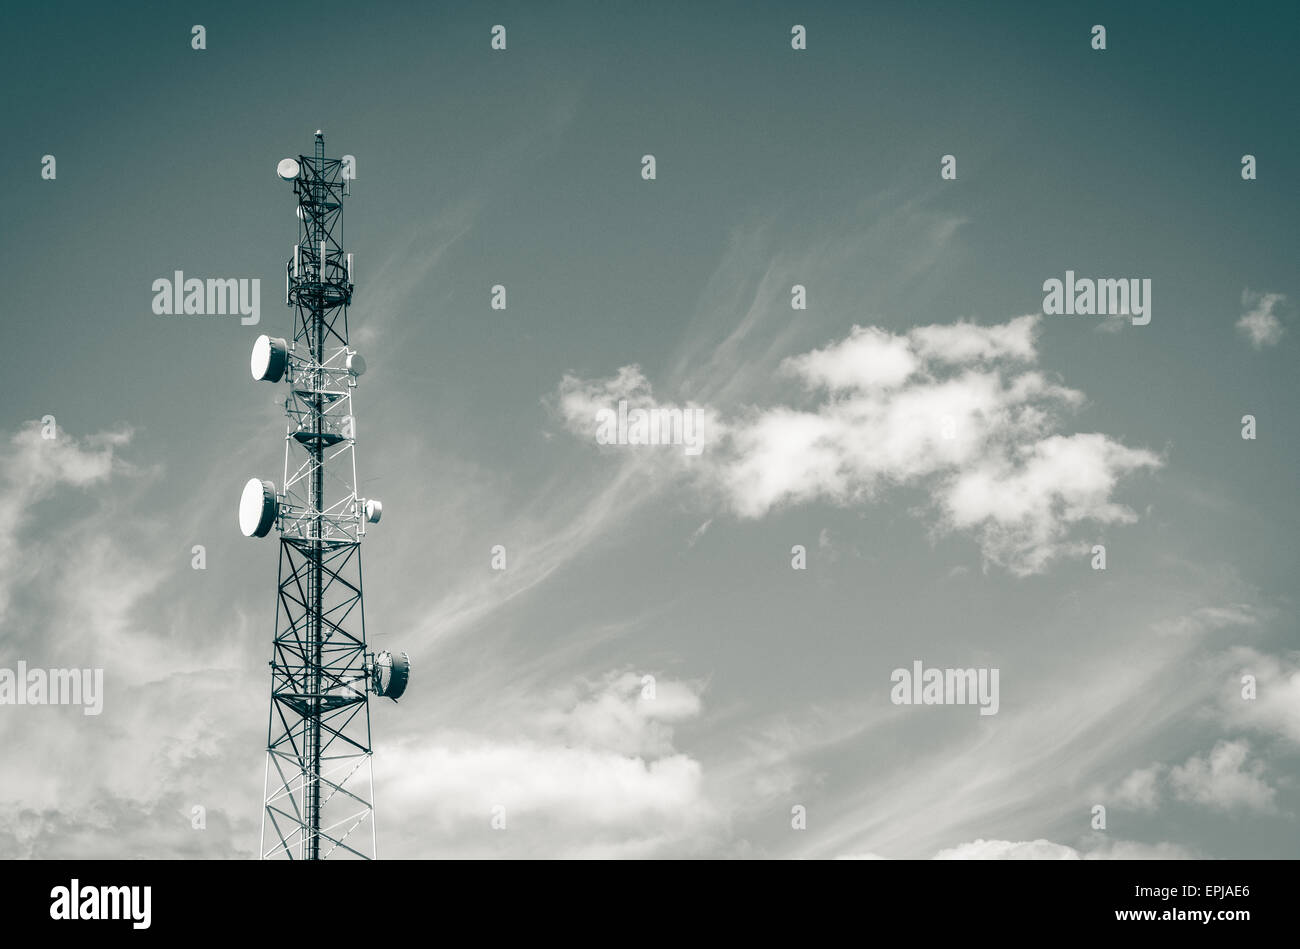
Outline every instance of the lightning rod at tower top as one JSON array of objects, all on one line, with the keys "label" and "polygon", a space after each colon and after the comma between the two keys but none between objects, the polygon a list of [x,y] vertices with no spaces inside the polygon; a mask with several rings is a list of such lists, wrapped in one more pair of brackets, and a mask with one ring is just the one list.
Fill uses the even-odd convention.
[{"label": "lightning rod at tower top", "polygon": [[326,158],[323,132],[316,131],[313,154],[280,160],[276,174],[291,185],[297,200],[298,238],[285,265],[285,304],[295,312],[292,339],[261,335],[252,346],[251,373],[256,381],[287,384],[283,479],[279,490],[271,480],[249,479],[240,500],[239,521],[243,535],[264,538],[274,526],[280,533],[277,605],[271,661],[271,687],[260,858],[315,859],[334,857],[377,857],[369,695],[398,699],[407,687],[411,667],[407,653],[368,652],[365,630],[360,547],[368,526],[379,522],[383,509],[379,500],[357,496],[353,392],[366,368],[364,358],[348,344],[348,311],[354,292],[353,257],[343,246],[342,207],[351,185],[342,160]]}]

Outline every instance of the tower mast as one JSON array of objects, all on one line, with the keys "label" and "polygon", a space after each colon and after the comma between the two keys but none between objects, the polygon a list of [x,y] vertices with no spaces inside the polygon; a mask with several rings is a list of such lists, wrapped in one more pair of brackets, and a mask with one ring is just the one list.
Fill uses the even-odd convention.
[{"label": "tower mast", "polygon": [[286,266],[286,304],[295,310],[293,341],[261,335],[254,346],[250,370],[256,380],[287,383],[283,489],[277,493],[272,482],[253,479],[246,485],[240,513],[241,527],[247,536],[265,536],[274,524],[280,531],[279,573],[260,857],[316,860],[336,855],[376,857],[369,693],[399,698],[410,674],[408,656],[367,652],[359,549],[368,524],[378,523],[383,505],[356,495],[355,434],[352,394],[366,365],[348,341],[348,308],[353,297],[352,256],[342,246],[342,204],[349,191],[342,160],[325,158],[323,133],[316,131],[313,155],[281,160],[277,171],[297,195],[298,241]]}]

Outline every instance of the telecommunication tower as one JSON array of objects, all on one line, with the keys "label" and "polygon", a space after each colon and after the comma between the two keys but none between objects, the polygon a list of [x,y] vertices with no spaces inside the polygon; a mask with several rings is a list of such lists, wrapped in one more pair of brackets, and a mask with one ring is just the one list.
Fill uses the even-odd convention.
[{"label": "telecommunication tower", "polygon": [[280,178],[292,183],[297,200],[298,240],[286,265],[285,303],[295,311],[292,341],[263,335],[255,341],[250,362],[254,380],[288,384],[284,407],[288,419],[281,490],[268,480],[252,479],[245,485],[238,514],[243,534],[264,538],[274,525],[280,534],[277,610],[271,665],[271,691],[260,858],[321,859],[331,856],[376,857],[369,695],[400,698],[409,680],[409,657],[404,653],[369,653],[366,642],[361,573],[361,543],[368,525],[380,521],[382,504],[356,495],[355,424],[352,395],[366,364],[348,342],[348,309],[353,297],[353,255],[342,248],[342,203],[350,190],[341,159],[326,159],[322,131],[315,132],[314,155],[282,159],[276,170]]}]

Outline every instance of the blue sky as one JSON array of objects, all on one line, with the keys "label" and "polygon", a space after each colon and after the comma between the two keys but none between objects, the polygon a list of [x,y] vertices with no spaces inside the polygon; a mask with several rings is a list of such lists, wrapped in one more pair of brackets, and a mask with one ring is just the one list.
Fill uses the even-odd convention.
[{"label": "blue sky", "polygon": [[[408,698],[373,710],[380,853],[395,856],[1296,856],[1300,670],[1294,612],[1297,426],[1293,405],[1297,241],[1295,23],[1272,6],[1043,9],[1038,6],[761,4],[627,6],[505,4],[449,12],[413,4],[25,9],[9,19],[19,42],[5,59],[5,416],[0,508],[0,663],[105,669],[105,710],[0,706],[9,764],[0,770],[0,854],[251,857],[257,848],[275,581],[275,543],[240,537],[234,510],[244,480],[280,475],[283,418],[276,392],[248,380],[247,353],[258,333],[289,334],[291,313],[276,302],[297,222],[274,164],[325,130],[328,153],[357,157],[344,237],[358,264],[352,338],[371,366],[357,392],[359,490],[384,500],[385,518],[365,540],[367,633],[375,647],[410,651],[415,672]],[[598,445],[593,412],[618,401],[706,412],[715,436],[696,460],[673,446]],[[1152,322],[1042,315],[1043,281],[1076,275],[1152,280]],[[999,711],[893,705],[890,674],[919,660],[935,668],[999,668]],[[173,274],[262,280],[260,321],[152,313],[152,280]],[[303,25],[312,15],[338,30],[326,56]],[[790,48],[791,25],[807,26],[807,50]],[[488,47],[496,23],[507,26],[507,50]],[[207,49],[190,48],[192,24],[206,26]],[[1107,26],[1107,49],[1090,47],[1092,25]],[[1257,677],[1256,699],[1241,698],[1241,675]]]}]

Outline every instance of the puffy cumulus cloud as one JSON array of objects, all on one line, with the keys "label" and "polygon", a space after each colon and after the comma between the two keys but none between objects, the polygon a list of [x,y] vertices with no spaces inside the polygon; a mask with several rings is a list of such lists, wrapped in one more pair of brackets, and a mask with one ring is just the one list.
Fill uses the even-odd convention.
[{"label": "puffy cumulus cloud", "polygon": [[1251,758],[1251,745],[1245,740],[1221,740],[1206,754],[1193,755],[1184,764],[1168,767],[1159,763],[1132,771],[1109,792],[1108,797],[1118,805],[1136,810],[1152,811],[1168,798],[1221,811],[1250,810],[1269,813],[1274,810],[1275,789],[1268,783],[1263,762]]},{"label": "puffy cumulus cloud", "polygon": [[7,513],[23,513],[14,504],[21,499],[36,500],[46,496],[61,484],[84,487],[106,479],[113,470],[115,449],[129,443],[130,431],[101,432],[78,438],[54,426],[50,439],[43,435],[43,422],[33,420],[28,422],[11,436],[9,449],[0,468],[5,492],[3,498]]},{"label": "puffy cumulus cloud", "polygon": [[[156,590],[189,564],[163,542],[167,521],[153,512],[123,517],[154,471],[135,467],[125,455],[130,435],[116,430],[78,437],[60,428],[55,439],[41,438],[41,423],[32,421],[11,437],[0,468],[0,602],[4,608],[5,668],[25,660],[31,668],[84,668],[103,671],[102,714],[86,716],[79,706],[12,706],[0,715],[0,744],[22,768],[0,769],[0,857],[248,856],[257,831],[256,811],[247,811],[247,787],[230,779],[231,773],[259,774],[266,721],[230,715],[265,699],[265,683],[249,680],[241,655],[248,632],[238,617],[213,617],[183,601],[157,610]],[[196,834],[189,821],[195,804],[207,808],[207,831]]]},{"label": "puffy cumulus cloud", "polygon": [[1055,860],[1196,859],[1195,853],[1181,846],[1163,842],[1151,844],[1122,840],[1114,841],[1106,840],[1080,849],[1041,839],[1019,842],[979,839],[940,851],[932,859],[992,859]]},{"label": "puffy cumulus cloud", "polygon": [[901,336],[873,327],[854,326],[845,340],[783,361],[783,369],[802,378],[808,387],[855,391],[896,388],[927,368],[928,363],[956,365],[1002,359],[1031,362],[1035,355],[1033,340],[1038,317],[1029,314],[995,326],[984,326],[964,321],[954,324],[919,327]]},{"label": "puffy cumulus cloud", "polygon": [[98,796],[75,807],[58,808],[46,806],[6,810],[0,817],[0,854],[6,859],[59,859],[80,861],[106,859],[254,859],[257,855],[257,824],[241,815],[235,820],[225,810],[207,809],[202,832],[195,829],[192,822],[193,796],[176,792],[157,795],[148,801],[130,797],[118,797],[101,792]]},{"label": "puffy cumulus cloud", "polygon": [[1145,860],[1185,860],[1202,859],[1198,853],[1184,846],[1166,842],[1159,842],[1152,844],[1119,840],[1112,842],[1106,842],[1084,854],[1084,859]]},{"label": "puffy cumulus cloud", "polygon": [[1135,769],[1119,783],[1110,796],[1112,801],[1118,805],[1136,810],[1152,810],[1157,806],[1160,798],[1159,784],[1163,770],[1161,765],[1153,765],[1146,768]]},{"label": "puffy cumulus cloud", "polygon": [[177,634],[172,624],[191,607],[187,603],[161,604],[153,595],[187,563],[165,547],[169,525],[165,516],[147,508],[148,499],[140,494],[161,469],[136,466],[126,455],[131,433],[111,430],[77,437],[61,427],[54,438],[43,438],[41,422],[29,422],[10,438],[10,450],[0,462],[0,616],[6,620],[11,655],[33,662],[105,666],[116,690],[128,683],[146,682],[174,671],[210,667],[228,640],[216,635],[195,638]]},{"label": "puffy cumulus cloud", "polygon": [[844,505],[875,497],[886,486],[914,483],[971,468],[992,455],[991,432],[1031,439],[1042,427],[1046,417],[1028,400],[1066,395],[1037,376],[1021,378],[1010,392],[995,374],[972,371],[951,379],[913,382],[895,389],[864,390],[829,400],[812,410],[773,408],[730,430],[732,455],[718,458],[716,476],[739,515],[758,518],[781,504],[821,498]]},{"label": "puffy cumulus cloud", "polygon": [[546,712],[542,717],[543,723],[565,737],[570,745],[608,749],[631,755],[664,755],[672,752],[673,725],[696,717],[701,709],[700,695],[693,684],[665,680],[661,683],[652,676],[626,672],[608,679],[588,697],[571,696],[571,706]]},{"label": "puffy cumulus cloud", "polygon": [[566,374],[562,379],[559,389],[559,410],[566,421],[588,434],[594,435],[598,412],[616,406],[619,400],[652,401],[651,387],[638,365],[629,365],[619,369],[615,376],[601,380],[585,380]]},{"label": "puffy cumulus cloud", "polygon": [[1006,357],[1027,362],[1033,361],[1036,356],[1034,340],[1038,319],[1037,315],[1025,315],[999,325],[983,326],[964,321],[948,325],[933,325],[914,329],[908,335],[914,347],[923,357],[950,363],[962,363]]},{"label": "puffy cumulus cloud", "polygon": [[[574,825],[619,826],[650,818],[655,823],[698,805],[701,786],[700,763],[678,753],[649,761],[603,749],[577,748],[528,740],[501,742],[466,737],[447,746],[429,748],[399,757],[395,766],[421,774],[420,787],[444,819],[488,822],[494,807],[503,806],[507,814],[525,818],[540,815]],[[396,796],[404,800],[407,789],[401,789]]]},{"label": "puffy cumulus cloud", "polygon": [[416,820],[438,827],[460,855],[475,855],[493,844],[491,820],[500,807],[508,833],[501,845],[517,855],[560,856],[649,856],[668,848],[690,848],[718,816],[707,798],[701,763],[674,747],[672,726],[698,716],[701,706],[698,685],[660,679],[652,684],[639,674],[619,673],[557,693],[519,712],[510,732],[482,735],[443,731],[429,739],[403,741],[385,752],[385,767],[392,776],[382,790],[385,802]]},{"label": "puffy cumulus cloud", "polygon": [[1284,328],[1274,309],[1286,300],[1285,295],[1276,293],[1255,293],[1247,290],[1242,293],[1242,305],[1246,310],[1235,324],[1239,332],[1246,337],[1254,348],[1259,349],[1278,344],[1284,332]]},{"label": "puffy cumulus cloud", "polygon": [[[1221,697],[1221,709],[1230,725],[1280,737],[1291,743],[1300,744],[1300,653],[1277,657],[1243,647],[1232,651],[1231,658],[1233,664],[1239,671],[1227,683]],[[1254,676],[1255,697],[1249,700],[1243,696],[1244,685],[1240,678],[1248,674]]]},{"label": "puffy cumulus cloud", "polygon": [[939,860],[974,859],[993,859],[1002,860],[1015,859],[1038,860],[1074,860],[1081,859],[1080,853],[1073,848],[1051,842],[1042,838],[1031,841],[1014,842],[1003,840],[987,840],[983,838],[938,852],[933,859]]},{"label": "puffy cumulus cloud", "polygon": [[1179,800],[1225,811],[1242,809],[1269,812],[1274,810],[1275,790],[1266,779],[1262,762],[1250,759],[1251,746],[1243,740],[1228,741],[1219,741],[1208,754],[1192,756],[1185,764],[1170,769],[1169,782],[1173,793]]},{"label": "puffy cumulus cloud", "polygon": [[[1084,394],[1056,383],[1033,367],[1038,316],[1028,314],[991,327],[966,322],[918,327],[900,335],[874,327],[854,327],[846,338],[781,362],[781,373],[801,383],[807,404],[786,404],[744,410],[727,419],[707,409],[711,437],[702,456],[682,463],[698,482],[715,493],[740,517],[757,518],[782,505],[822,500],[845,506],[873,501],[890,487],[919,486],[930,491],[930,514],[940,529],[970,532],[979,541],[985,559],[1022,576],[1043,571],[1054,559],[1079,548],[1069,537],[1080,522],[1127,523],[1137,519],[1132,510],[1113,499],[1121,478],[1162,465],[1156,453],[1123,445],[1101,433],[1059,434],[1064,414],[1083,403]],[[560,387],[560,407],[571,430],[588,436],[594,431],[596,412],[626,398],[651,403],[648,384],[637,367],[624,367],[612,378],[587,383],[566,375]]]},{"label": "puffy cumulus cloud", "polygon": [[0,617],[4,614],[12,587],[20,578],[23,558],[19,556],[19,535],[30,522],[34,506],[65,486],[84,489],[105,482],[115,470],[125,470],[127,466],[114,453],[129,441],[130,433],[126,431],[100,433],[78,438],[54,426],[54,438],[43,438],[43,423],[31,420],[12,435],[0,466],[0,571],[7,579],[0,586]]},{"label": "puffy cumulus cloud", "polygon": [[834,390],[890,389],[900,386],[919,369],[919,360],[905,338],[898,337],[878,328],[854,326],[847,338],[838,343],[784,360],[781,368],[801,377],[810,388],[823,387]]},{"label": "puffy cumulus cloud", "polygon": [[955,475],[943,490],[943,504],[948,521],[957,528],[972,528],[981,534],[985,556],[1021,574],[1037,573],[1069,546],[1064,542],[1072,526],[1081,522],[1128,523],[1136,520],[1136,513],[1110,499],[1121,477],[1135,471],[1159,466],[1159,458],[1149,451],[1127,448],[1100,434],[1078,434],[1066,437],[1054,435],[1029,445],[1014,446],[1007,452],[992,452],[971,468]]}]

